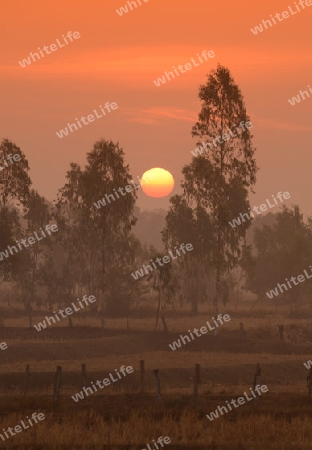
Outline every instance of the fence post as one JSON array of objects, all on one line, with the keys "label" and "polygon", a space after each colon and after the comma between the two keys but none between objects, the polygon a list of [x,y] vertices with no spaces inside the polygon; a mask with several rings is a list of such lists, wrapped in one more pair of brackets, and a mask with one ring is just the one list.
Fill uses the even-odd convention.
[{"label": "fence post", "polygon": [[281,342],[284,342],[284,326],[282,325],[278,325],[280,338]]},{"label": "fence post", "polygon": [[307,386],[309,390],[309,397],[312,397],[312,366],[309,370],[309,373],[307,377]]},{"label": "fence post", "polygon": [[29,370],[30,368],[28,364],[26,366],[25,376],[24,385],[24,398],[28,392],[29,388]]},{"label": "fence post", "polygon": [[198,397],[198,385],[199,385],[201,381],[200,380],[200,364],[195,364],[195,370],[194,387],[193,396],[196,400]]},{"label": "fence post", "polygon": [[[253,391],[255,392],[255,388],[257,385],[261,386],[261,378],[262,368],[261,368],[259,363],[257,363],[256,371],[255,372],[253,382]],[[259,396],[259,395],[256,391],[255,396],[256,394],[256,398],[254,400],[254,404],[257,405]]]},{"label": "fence post", "polygon": [[53,400],[58,400],[61,385],[62,367],[63,366],[57,366],[57,370],[56,370],[54,386],[53,396]]},{"label": "fence post", "polygon": [[159,371],[160,370],[156,369],[154,371],[155,378],[156,394],[156,404],[160,404],[160,386]]},{"label": "fence post", "polygon": [[242,322],[240,324],[240,332],[242,339],[245,339],[246,335],[246,329],[245,331],[244,326]]},{"label": "fence post", "polygon": [[86,387],[86,364],[84,363],[82,363],[82,381],[83,387]]},{"label": "fence post", "polygon": [[140,390],[141,394],[144,394],[145,390],[145,362],[144,360],[140,360],[140,371],[141,377]]}]

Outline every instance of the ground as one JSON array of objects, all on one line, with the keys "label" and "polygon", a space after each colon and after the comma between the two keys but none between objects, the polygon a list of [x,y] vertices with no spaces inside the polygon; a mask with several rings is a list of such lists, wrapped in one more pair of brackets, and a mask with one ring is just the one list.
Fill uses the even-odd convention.
[{"label": "ground", "polygon": [[[286,309],[274,312],[271,305],[251,310],[251,305],[247,302],[239,307],[237,313],[230,303],[220,311],[231,316],[231,321],[222,326],[217,337],[210,332],[172,352],[168,344],[195,327],[200,328],[213,316],[202,309],[198,315],[192,316],[186,311],[171,311],[167,313],[168,334],[160,329],[154,333],[155,318],[153,312],[136,311],[131,314],[127,326],[126,318],[105,320],[105,329],[100,327],[100,319],[94,315],[73,317],[74,328],[69,328],[66,320],[39,332],[28,328],[27,318],[10,311],[3,312],[5,328],[0,328],[0,342],[5,341],[9,347],[1,352],[0,390],[2,395],[0,429],[14,426],[33,411],[45,413],[45,420],[25,432],[17,434],[4,441],[2,445],[23,448],[20,444],[29,444],[29,448],[147,449],[147,443],[154,450],[152,439],[167,435],[172,440],[167,449],[236,449],[257,450],[312,449],[312,433],[311,424],[312,400],[308,396],[306,381],[308,371],[302,364],[311,359],[312,313],[307,309],[297,313]],[[206,415],[246,392],[250,392],[257,363],[262,367],[261,384],[267,385],[269,391],[262,395],[258,404],[250,402],[210,422]],[[88,386],[124,365],[134,367],[134,373],[76,403],[70,397],[82,389],[81,363],[86,363]],[[52,402],[53,384],[57,365],[62,366],[62,383],[59,402]],[[195,363],[201,365],[201,381],[198,400],[193,398],[194,372]],[[154,369],[159,369],[161,389],[161,403],[156,405]],[[140,359],[145,361],[145,394],[140,393]],[[24,398],[25,374],[26,363],[30,366],[29,389]],[[284,343],[279,340],[278,326],[282,323],[285,329]],[[41,311],[34,315],[34,324],[43,319],[45,313]],[[239,331],[241,321],[247,332],[244,340]]]}]

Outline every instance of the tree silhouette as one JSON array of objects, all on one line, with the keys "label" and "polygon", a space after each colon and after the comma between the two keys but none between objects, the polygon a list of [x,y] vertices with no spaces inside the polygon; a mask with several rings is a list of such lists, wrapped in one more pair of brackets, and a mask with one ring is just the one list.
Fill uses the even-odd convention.
[{"label": "tree silhouette", "polygon": [[187,199],[182,195],[175,195],[170,200],[171,205],[168,213],[166,217],[166,226],[162,232],[163,239],[167,249],[174,248],[182,243],[186,244],[190,242],[193,246],[193,250],[188,252],[175,262],[180,269],[179,278],[182,295],[191,303],[191,312],[194,314],[198,312],[198,305],[201,299],[206,296],[207,283],[209,285],[209,271],[211,274],[212,264],[213,236],[211,232],[211,221],[206,211],[200,206],[193,210],[188,204]]},{"label": "tree silhouette", "polygon": [[28,162],[22,151],[14,143],[4,138],[0,146],[0,160],[7,160],[8,155],[13,155],[17,154],[20,156],[20,160],[8,165],[0,173],[0,210],[7,205],[8,200],[16,200],[26,207],[29,195],[29,189],[31,185],[31,181],[28,175],[29,169]]},{"label": "tree silhouette", "polygon": [[[289,208],[284,205],[283,210],[275,215],[276,219],[272,226],[265,225],[261,228],[256,229],[254,235],[254,245],[245,245],[241,264],[245,271],[246,277],[245,288],[258,295],[258,300],[263,299],[267,292],[276,287],[278,283],[286,283],[285,278],[297,277],[305,270],[310,273],[309,267],[311,263],[312,255],[312,219],[308,218],[305,222],[298,206]],[[312,286],[308,279],[304,282],[292,287],[286,286],[288,290],[280,293],[278,298],[285,298],[293,302],[296,308],[299,300],[305,296],[311,298]]]},{"label": "tree silhouette", "polygon": [[[72,163],[66,177],[66,184],[59,192],[57,208],[58,219],[62,233],[59,233],[62,245],[67,254],[68,270],[74,272],[71,278],[81,284],[98,299],[95,309],[99,306],[104,295],[108,303],[106,310],[117,309],[115,305],[117,292],[110,283],[110,275],[115,274],[119,271],[123,278],[122,296],[127,290],[131,290],[130,285],[126,288],[124,284],[127,280],[131,282],[130,273],[125,275],[125,268],[130,266],[135,246],[130,230],[135,223],[133,212],[136,196],[136,190],[123,194],[115,194],[119,189],[129,185],[132,178],[129,173],[129,166],[124,163],[124,153],[121,147],[111,141],[102,140],[95,143],[92,150],[87,154],[87,165],[83,170],[76,164]],[[100,208],[96,208],[93,204],[104,198],[105,194],[114,196]]]},{"label": "tree silhouette", "polygon": [[215,244],[212,261],[216,272],[216,293],[214,301],[214,309],[217,314],[221,289],[221,279],[226,270],[234,267],[237,263],[240,252],[240,243],[250,225],[250,220],[235,228],[231,228],[228,222],[238,216],[240,212],[247,211],[249,206],[248,192],[255,183],[257,170],[252,143],[252,137],[248,128],[228,140],[225,133],[242,123],[249,122],[241,92],[235,83],[228,69],[218,64],[217,69],[211,72],[205,85],[200,86],[199,97],[202,103],[198,119],[192,130],[193,137],[199,137],[205,140],[219,136],[223,138],[204,155],[193,159],[192,163],[183,169],[184,179],[182,186],[184,190],[185,197],[192,206],[196,208],[200,206],[209,212]]}]

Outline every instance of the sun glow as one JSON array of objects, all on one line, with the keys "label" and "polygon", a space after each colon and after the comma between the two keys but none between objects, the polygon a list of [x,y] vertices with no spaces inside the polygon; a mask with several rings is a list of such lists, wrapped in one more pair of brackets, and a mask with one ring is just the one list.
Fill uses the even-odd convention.
[{"label": "sun glow", "polygon": [[159,198],[164,197],[170,194],[173,189],[174,185],[174,181],[173,177],[170,172],[164,169],[160,168],[152,168],[144,173],[141,180],[142,184],[142,188],[143,192],[147,195],[155,198]]}]

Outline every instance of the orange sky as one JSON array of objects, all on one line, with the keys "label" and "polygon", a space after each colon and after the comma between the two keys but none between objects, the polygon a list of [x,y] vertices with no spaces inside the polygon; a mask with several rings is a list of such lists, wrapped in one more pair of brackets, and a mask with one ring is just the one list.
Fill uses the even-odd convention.
[{"label": "orange sky", "polygon": [[[86,153],[99,138],[111,139],[122,143],[133,177],[140,176],[151,167],[162,167],[171,172],[175,179],[174,193],[178,193],[182,166],[190,162],[195,143],[191,136],[191,130],[200,108],[198,97],[198,86],[206,81],[205,76],[218,62],[229,67],[236,82],[242,90],[252,123],[257,162],[260,169],[257,177],[256,194],[251,200],[255,206],[279,191],[290,191],[291,197],[288,203],[300,203],[305,213],[312,214],[309,187],[312,156],[310,145],[312,126],[311,121],[312,97],[292,107],[287,100],[312,83],[310,38],[311,32],[312,6],[256,36],[249,30],[265,19],[294,5],[293,0],[218,2],[206,1],[150,0],[121,17],[114,11],[126,4],[126,0],[93,1],[83,2],[57,0],[45,5],[38,1],[12,1],[2,5],[0,34],[1,60],[0,80],[1,108],[0,136],[14,141],[26,153],[31,169],[31,177],[36,189],[50,200],[56,198],[58,188],[63,186],[65,174],[72,160],[84,165]],[[117,102],[118,109],[60,140],[55,133],[77,117],[86,116],[108,101]],[[216,57],[157,88],[152,81],[174,66],[184,64],[204,50],[214,50]],[[39,48],[53,43],[69,31],[79,31],[81,38],[24,68],[17,63]],[[139,206],[150,209],[168,206],[168,200],[149,198],[139,191]]]}]

